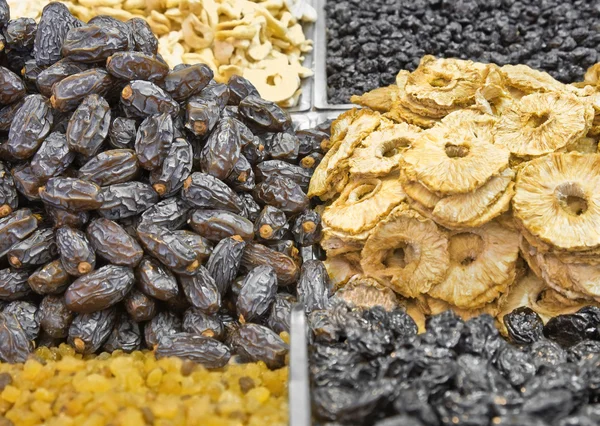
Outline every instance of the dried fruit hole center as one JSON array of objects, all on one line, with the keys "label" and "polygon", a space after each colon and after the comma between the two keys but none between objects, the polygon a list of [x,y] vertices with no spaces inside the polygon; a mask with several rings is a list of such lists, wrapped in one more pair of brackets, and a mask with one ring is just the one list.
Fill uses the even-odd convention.
[{"label": "dried fruit hole center", "polygon": [[366,183],[361,185],[356,188],[349,194],[348,199],[349,203],[357,203],[364,200],[372,195],[378,191],[379,184],[374,182]]},{"label": "dried fruit hole center", "polygon": [[403,138],[400,139],[384,143],[382,147],[382,157],[389,158],[394,156],[399,153],[399,148],[402,148],[410,146],[410,142]]},{"label": "dried fruit hole center", "polygon": [[452,262],[460,265],[467,266],[476,261],[484,249],[484,244],[483,239],[479,235],[471,233],[459,233],[452,237],[449,242],[449,247],[450,257]]},{"label": "dried fruit hole center", "polygon": [[528,119],[527,123],[526,124],[528,127],[535,128],[541,127],[543,124],[547,122],[549,118],[549,114],[546,112],[542,113],[532,113]]},{"label": "dried fruit hole center", "polygon": [[430,81],[430,85],[433,87],[437,87],[439,88],[448,86],[452,81],[452,80],[443,76],[440,76],[435,78]]},{"label": "dried fruit hole center", "polygon": [[402,244],[394,249],[389,250],[386,254],[382,263],[387,268],[403,268],[408,264],[406,250],[407,248],[406,244]]},{"label": "dried fruit hole center", "polygon": [[449,158],[462,158],[467,156],[469,152],[469,148],[465,146],[461,145],[457,145],[449,143],[448,142],[445,146],[445,150],[446,154]]},{"label": "dried fruit hole center", "polygon": [[585,213],[588,208],[588,203],[583,189],[576,183],[567,182],[560,185],[555,189],[555,194],[561,208],[566,212],[574,216],[579,216]]}]

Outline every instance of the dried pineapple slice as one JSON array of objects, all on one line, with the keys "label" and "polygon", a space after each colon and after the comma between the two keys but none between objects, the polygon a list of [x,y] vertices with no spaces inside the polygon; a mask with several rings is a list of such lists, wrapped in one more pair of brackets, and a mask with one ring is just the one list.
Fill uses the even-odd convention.
[{"label": "dried pineapple slice", "polygon": [[446,236],[439,230],[434,222],[409,209],[406,205],[400,205],[393,210],[387,218],[378,224],[365,244],[362,253],[361,266],[366,274],[386,283],[395,291],[406,297],[415,297],[421,293],[425,293],[434,285],[442,281],[446,275],[449,261],[448,252],[448,242]]},{"label": "dried pineapple slice", "polygon": [[407,95],[419,103],[428,105],[433,108],[447,110],[473,103],[476,90],[482,86],[489,70],[489,65],[456,59],[437,59],[429,54],[422,58],[418,67],[408,78],[405,88]]},{"label": "dried pineapple slice", "polygon": [[452,224],[459,226],[465,223],[472,222],[482,215],[504,194],[515,175],[511,169],[507,168],[499,175],[492,178],[482,186],[473,192],[445,197],[436,204],[432,212],[434,220],[439,220],[445,223]]},{"label": "dried pineapple slice", "polygon": [[465,321],[478,316],[485,314],[495,317],[499,312],[500,308],[499,307],[498,299],[478,309],[462,309],[446,302],[429,296],[424,296],[424,298],[420,299],[422,309],[427,311],[427,315],[437,315],[450,309]]},{"label": "dried pineapple slice", "polygon": [[537,93],[525,96],[520,100],[514,102],[502,115],[493,130],[494,138],[497,145],[504,147],[517,156],[537,156],[547,154],[567,147],[586,135],[593,119],[593,109],[591,105],[571,94],[553,92],[551,93]]},{"label": "dried pineapple slice", "polygon": [[402,89],[396,85],[390,85],[390,86],[378,88],[359,96],[355,95],[351,96],[351,102],[355,104],[381,112],[386,112],[390,111],[395,103],[398,102],[401,95]]},{"label": "dried pineapple slice", "polygon": [[525,65],[505,65],[500,68],[500,72],[504,79],[506,85],[516,89],[525,94],[530,94],[536,92],[562,91],[566,90],[564,84],[555,79],[547,73],[533,69]]},{"label": "dried pineapple slice", "polygon": [[341,114],[332,122],[331,127],[331,131],[330,142],[331,146],[342,140],[346,135],[349,127],[352,123],[356,117],[359,110],[357,109],[352,109]]},{"label": "dried pineapple slice", "polygon": [[396,206],[406,199],[406,195],[403,190],[398,176],[394,174],[385,178],[355,179],[345,187],[340,197],[324,210],[322,220],[324,226],[351,234],[359,234],[371,229]]},{"label": "dried pineapple slice", "polygon": [[480,308],[497,298],[501,294],[505,292],[516,276],[516,263],[519,253],[519,234],[504,228],[495,222],[491,222],[477,229],[473,229],[468,232],[454,232],[450,234],[448,243],[450,259],[450,266],[445,280],[431,288],[428,293],[432,297],[442,300],[463,309],[475,309]]},{"label": "dried pineapple slice", "polygon": [[376,131],[372,133],[364,139],[360,147],[356,149],[349,160],[350,172],[353,176],[374,177],[386,175],[398,168],[400,159],[405,149],[411,145],[421,131],[421,128],[405,123],[401,123],[382,128],[382,126]]},{"label": "dried pineapple slice", "polygon": [[405,122],[422,128],[427,129],[432,127],[436,125],[439,121],[439,119],[420,115],[413,112],[409,109],[404,106],[400,103],[395,103],[392,107],[390,111],[385,114],[384,113],[384,117],[394,121],[394,122],[401,123]]},{"label": "dried pineapple slice", "polygon": [[427,209],[433,209],[441,199],[437,195],[430,191],[424,186],[418,182],[413,181],[409,181],[404,172],[405,171],[401,171],[400,177],[402,186],[404,190],[408,197],[417,202]]},{"label": "dried pineapple slice", "polygon": [[389,311],[396,309],[398,305],[397,295],[389,288],[382,285],[373,278],[362,275],[356,275],[349,279],[347,284],[336,292],[335,296],[343,300],[352,306],[362,308],[370,308],[376,306],[380,306]]},{"label": "dried pineapple slice", "polygon": [[332,284],[335,290],[343,287],[353,276],[364,273],[363,272],[360,266],[360,252],[351,252],[346,254],[328,257],[323,263],[329,275],[331,284]]},{"label": "dried pineapple slice", "polygon": [[450,117],[449,121],[452,125],[442,124],[421,133],[411,148],[404,153],[401,164],[409,180],[418,181],[430,190],[438,195],[451,195],[468,193],[480,187],[493,176],[498,174],[508,166],[509,154],[508,150],[493,144],[493,140],[489,127],[472,125],[469,120],[461,120],[461,125]]},{"label": "dried pineapple slice", "polygon": [[567,147],[567,152],[571,152],[576,151],[585,154],[592,154],[598,152],[598,140],[591,137],[583,137]]},{"label": "dried pineapple slice", "polygon": [[538,239],[560,250],[582,251],[600,247],[600,173],[600,154],[582,154],[574,152],[550,154],[530,162],[517,174],[516,192],[512,202],[515,217],[528,232]]}]

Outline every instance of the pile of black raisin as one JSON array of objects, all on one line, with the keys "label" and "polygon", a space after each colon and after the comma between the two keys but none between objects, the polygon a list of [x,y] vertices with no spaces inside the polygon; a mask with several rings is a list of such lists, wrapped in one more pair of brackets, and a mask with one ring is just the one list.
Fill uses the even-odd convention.
[{"label": "pile of black raisin", "polygon": [[221,367],[236,353],[242,361],[263,361],[271,368],[283,366],[288,347],[279,334],[289,330],[289,311],[298,296],[311,298],[315,291],[330,291],[323,265],[315,256],[321,231],[320,216],[312,210],[306,192],[313,171],[322,157],[321,143],[329,134],[318,129],[295,132],[289,115],[275,104],[263,100],[247,80],[234,76],[227,85],[214,82],[211,69],[204,65],[181,65],[171,70],[157,53],[157,40],[144,20],[134,19],[124,23],[107,16],[97,16],[85,24],[73,17],[62,3],[47,4],[38,23],[28,18],[10,19],[6,0],[1,0],[0,9],[3,49],[0,53],[0,259],[0,361],[23,362],[35,345],[54,345],[67,340],[79,353],[155,348],[158,356],[181,355],[211,367]]},{"label": "pile of black raisin", "polygon": [[325,2],[327,37],[327,74],[329,103],[348,103],[351,95],[364,93],[378,87],[393,84],[397,73],[402,69],[415,70],[422,55],[430,54],[440,57],[454,57],[488,63],[505,64],[525,64],[535,69],[546,71],[559,80],[566,83],[581,80],[587,68],[599,61],[597,45],[600,41],[600,9],[597,2],[586,0],[415,0],[411,1],[389,0],[345,0]]},{"label": "pile of black raisin", "polygon": [[363,310],[351,310],[344,303],[334,302],[329,310],[316,310],[310,314],[309,321],[314,340],[310,353],[311,365],[313,412],[320,425],[433,426],[469,425],[552,426],[598,425],[600,421],[600,308],[588,306],[573,314],[557,316],[544,325],[538,315],[529,308],[519,308],[504,317],[510,343],[500,335],[491,316],[483,315],[464,321],[450,311],[427,318],[425,332],[417,335],[417,325],[405,311],[400,309],[388,312],[379,307]]}]

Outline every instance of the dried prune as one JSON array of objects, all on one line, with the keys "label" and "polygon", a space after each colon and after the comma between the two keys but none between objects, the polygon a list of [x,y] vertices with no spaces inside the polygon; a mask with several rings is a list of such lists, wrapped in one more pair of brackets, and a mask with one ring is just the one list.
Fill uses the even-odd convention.
[{"label": "dried prune", "polygon": [[165,268],[152,258],[143,258],[135,271],[137,287],[143,292],[149,296],[164,301],[169,300],[177,296],[179,292],[177,281],[175,277],[169,270]]},{"label": "dried prune", "polygon": [[236,303],[236,310],[241,322],[254,321],[260,318],[268,312],[275,298],[277,291],[277,277],[272,267],[267,265],[261,265],[249,271],[242,283]]},{"label": "dried prune", "polygon": [[53,64],[47,68],[43,69],[37,77],[36,81],[37,87],[40,93],[48,98],[52,96],[52,86],[62,80],[74,74],[80,73],[89,69],[90,65],[77,62],[67,58],[64,58]]},{"label": "dried prune", "polygon": [[84,71],[68,76],[52,85],[52,95],[50,99],[53,108],[63,112],[75,109],[80,103],[84,99],[88,96],[94,94],[101,96],[105,96],[114,85],[114,81],[108,72],[100,68],[95,68]]},{"label": "dried prune", "polygon": [[184,332],[214,338],[221,341],[225,336],[225,329],[223,324],[219,317],[215,315],[209,315],[196,308],[190,308],[184,312],[182,328]]},{"label": "dried prune", "polygon": [[320,215],[314,210],[307,210],[295,218],[291,231],[294,236],[295,241],[301,246],[309,246],[317,243],[320,241],[322,228]]},{"label": "dried prune", "polygon": [[182,101],[200,92],[209,82],[213,76],[212,70],[206,64],[195,64],[179,69],[175,69],[169,72],[164,80],[163,84],[166,91],[178,102]]},{"label": "dried prune", "polygon": [[121,117],[116,117],[111,124],[108,135],[110,145],[115,148],[122,149],[133,148],[137,131],[136,121],[133,119]]},{"label": "dried prune", "polygon": [[279,160],[269,160],[260,163],[256,167],[256,176],[259,182],[264,181],[268,179],[277,177],[290,179],[298,184],[302,189],[307,190],[310,182],[311,174],[301,167]]},{"label": "dried prune", "polygon": [[92,24],[87,25],[70,29],[64,40],[61,51],[63,56],[78,62],[89,63],[102,62],[109,58],[114,53],[127,49],[129,42],[127,35],[115,26],[100,26]]},{"label": "dried prune", "polygon": [[246,244],[242,238],[238,236],[233,236],[221,240],[215,247],[207,262],[206,267],[209,273],[214,279],[221,294],[224,295],[228,290],[240,267]]},{"label": "dried prune", "polygon": [[257,185],[254,191],[254,196],[259,202],[276,207],[289,214],[295,214],[307,209],[309,205],[309,199],[298,184],[289,179],[275,176],[269,178]]},{"label": "dried prune", "polygon": [[242,266],[248,270],[261,265],[269,265],[273,267],[277,275],[279,285],[284,286],[290,285],[296,282],[299,275],[300,269],[294,260],[284,254],[271,249],[261,244],[254,243],[250,243],[246,245],[242,259]]},{"label": "dried prune", "polygon": [[137,157],[134,151],[129,149],[117,149],[104,151],[92,158],[78,170],[78,178],[93,182],[100,186],[105,186],[127,182],[135,178],[139,175],[140,169]]},{"label": "dried prune", "polygon": [[110,107],[106,100],[97,94],[91,94],[83,99],[82,103],[76,109],[70,119],[67,129],[66,136],[69,147],[72,151],[80,153],[87,157],[95,155],[108,134],[111,116]]},{"label": "dried prune", "polygon": [[220,109],[216,101],[212,99],[205,99],[194,96],[190,98],[186,104],[186,118],[185,127],[195,135],[201,137],[211,132],[219,119]]},{"label": "dried prune", "polygon": [[183,185],[181,196],[189,204],[198,208],[221,209],[231,211],[238,214],[241,213],[241,204],[238,197],[228,186],[218,179],[211,175],[205,173],[195,172],[187,178]]},{"label": "dried prune", "polygon": [[173,140],[173,121],[171,117],[167,112],[162,114],[149,116],[141,123],[138,129],[135,142],[135,150],[140,164],[144,169],[152,171],[160,167],[168,154]]},{"label": "dried prune", "polygon": [[181,333],[173,335],[166,335],[160,338],[156,353],[157,358],[176,356],[199,363],[205,367],[210,369],[215,368],[220,368],[226,365],[231,357],[231,353],[228,347],[224,344],[213,338],[185,333]]},{"label": "dried prune", "polygon": [[167,229],[154,225],[144,225],[137,228],[138,236],[140,241],[146,250],[166,266],[170,268],[176,273],[186,275],[194,275],[200,266],[196,251],[185,242],[182,237]]},{"label": "dried prune", "polygon": [[317,309],[325,309],[332,294],[332,289],[327,271],[323,263],[317,260],[306,260],[302,266],[297,286],[298,298],[304,305],[307,311],[311,311]]},{"label": "dried prune", "polygon": [[285,358],[288,352],[288,345],[274,332],[266,327],[256,324],[247,323],[238,328],[233,337],[232,345],[234,350],[243,360],[251,362],[263,361],[271,369],[282,367],[285,362]]},{"label": "dried prune", "polygon": [[130,317],[137,322],[142,322],[151,320],[158,312],[158,307],[155,300],[140,291],[133,289],[126,297],[123,303]]},{"label": "dried prune", "polygon": [[25,96],[26,92],[26,88],[21,78],[5,67],[0,67],[0,86],[2,89],[0,92],[0,104],[7,105],[17,101]]},{"label": "dried prune", "polygon": [[41,329],[54,338],[63,338],[67,337],[70,325],[74,317],[74,313],[68,309],[62,296],[58,295],[48,295],[42,299],[39,308],[39,319]]},{"label": "dried prune", "polygon": [[100,187],[94,183],[80,179],[64,177],[52,177],[44,186],[39,188],[39,195],[43,202],[53,207],[66,209],[75,212],[99,209],[103,204],[103,192]]},{"label": "dried prune", "polygon": [[132,18],[125,23],[130,27],[133,36],[134,44],[134,50],[150,55],[156,54],[158,49],[158,41],[154,35],[151,28],[145,20],[141,18]]},{"label": "dried prune", "polygon": [[200,163],[202,171],[215,177],[221,180],[226,179],[230,174],[239,158],[241,146],[238,128],[235,124],[232,119],[221,119],[211,134],[201,152]]},{"label": "dried prune", "polygon": [[0,313],[0,360],[4,362],[11,363],[25,362],[31,352],[33,347],[25,331],[14,314]]},{"label": "dried prune", "polygon": [[279,209],[268,205],[263,208],[254,224],[254,229],[256,236],[264,240],[281,240],[289,229],[289,227],[285,213]]},{"label": "dried prune", "polygon": [[86,236],[82,231],[65,226],[56,230],[56,243],[61,257],[61,261],[63,266],[69,275],[78,276],[84,275],[90,272],[94,269],[96,261],[95,251]]},{"label": "dried prune", "polygon": [[150,180],[156,192],[162,197],[172,196],[182,188],[184,182],[190,175],[193,165],[193,150],[191,145],[183,138],[176,138],[171,145],[164,161],[161,166],[151,173]]},{"label": "dried prune", "polygon": [[155,204],[158,200],[158,195],[154,190],[151,185],[136,181],[110,185],[102,188],[102,197],[103,201],[101,205],[98,209],[98,213],[105,218],[116,220],[140,214]]},{"label": "dried prune", "polygon": [[190,216],[188,223],[192,229],[202,236],[213,242],[218,242],[225,238],[238,235],[245,240],[252,240],[254,236],[253,224],[248,219],[225,210],[194,210]]},{"label": "dried prune", "polygon": [[13,178],[7,167],[0,161],[0,218],[3,218],[13,212],[18,207],[18,198],[15,183]]},{"label": "dried prune", "polygon": [[58,132],[53,132],[46,138],[32,158],[30,164],[32,173],[41,179],[48,179],[64,172],[71,164],[75,158],[75,153],[70,150],[68,145],[66,136]]},{"label": "dried prune", "polygon": [[580,342],[586,338],[586,330],[589,322],[582,316],[575,314],[571,314],[569,315],[559,315],[550,319],[544,327],[543,332],[545,336],[565,347],[571,346]]},{"label": "dried prune", "polygon": [[177,115],[179,111],[179,106],[168,93],[153,83],[141,80],[134,80],[121,91],[121,103],[125,112],[128,117],[143,118],[152,115],[167,113],[173,117]]},{"label": "dried prune", "polygon": [[127,267],[112,265],[107,265],[76,279],[67,289],[64,296],[68,308],[77,313],[88,313],[102,310],[114,305],[124,299],[133,286],[134,282],[134,277],[133,270]]},{"label": "dried prune", "polygon": [[46,137],[50,132],[53,121],[53,115],[50,104],[46,98],[37,94],[33,94],[26,97],[22,106],[16,114],[11,125],[6,146],[8,153],[18,159],[25,159],[31,157],[38,149]]},{"label": "dried prune", "polygon": [[51,229],[39,229],[32,234],[27,238],[13,245],[7,253],[9,263],[15,268],[27,268],[40,266],[54,259],[57,255],[57,247],[54,238],[54,231]]},{"label": "dried prune", "polygon": [[39,21],[34,43],[34,53],[37,64],[41,66],[46,66],[51,65],[61,59],[62,55],[62,47],[67,34],[71,29],[82,26],[82,22],[72,16],[65,5],[57,2],[53,2],[44,7]]},{"label": "dried prune", "polygon": [[161,201],[155,204],[147,210],[141,215],[140,225],[146,225],[151,224],[163,227],[172,230],[180,229],[186,224],[190,208],[184,201],[177,197],[173,197]]},{"label": "dried prune", "polygon": [[265,131],[280,132],[292,130],[291,119],[288,113],[276,104],[272,102],[261,99],[260,97],[251,95],[243,99],[239,104],[239,114],[246,119],[251,126],[255,126]]},{"label": "dried prune", "polygon": [[31,289],[28,284],[28,271],[16,270],[7,269],[0,269],[0,300],[5,301],[10,301],[17,300],[31,293]]},{"label": "dried prune", "polygon": [[118,316],[114,327],[103,346],[103,349],[108,352],[112,352],[118,350],[129,353],[139,349],[142,342],[142,335],[138,324],[130,319],[125,313],[121,313]]},{"label": "dried prune", "polygon": [[143,254],[143,250],[136,240],[127,233],[120,225],[113,221],[103,218],[99,218],[92,221],[87,228],[87,232],[88,239],[98,255],[107,261],[115,265],[134,267],[141,261]]},{"label": "dried prune", "polygon": [[29,285],[34,292],[44,295],[49,294],[60,294],[67,288],[70,283],[70,278],[60,259],[57,259],[41,267],[29,276],[28,281]]},{"label": "dried prune", "polygon": [[169,71],[169,66],[153,55],[148,55],[144,53],[134,51],[132,52],[118,52],[109,57],[106,62],[106,68],[109,73],[115,77],[125,80],[144,80],[153,82],[162,81],[167,75]]},{"label": "dried prune", "polygon": [[229,94],[228,105],[238,105],[244,99],[249,96],[260,96],[257,90],[251,82],[243,77],[237,75],[233,75],[229,80],[228,84],[229,90]]},{"label": "dried prune", "polygon": [[90,313],[76,315],[70,325],[68,332],[68,343],[73,346],[78,353],[88,354],[96,352],[104,343],[110,334],[116,322],[117,316],[116,308],[112,307],[107,309]]},{"label": "dried prune", "polygon": [[528,307],[522,307],[514,310],[510,313],[504,316],[503,321],[508,331],[509,336],[512,341],[517,344],[528,344],[536,341],[543,337],[543,323],[538,314]]},{"label": "dried prune", "polygon": [[23,240],[33,233],[38,228],[38,221],[37,219],[30,209],[20,209],[7,216],[0,219],[0,257],[4,256],[13,245]]},{"label": "dried prune", "polygon": [[145,343],[150,348],[154,348],[159,342],[162,337],[169,336],[181,333],[182,329],[182,323],[180,317],[169,311],[161,311],[144,326]]},{"label": "dried prune", "polygon": [[221,305],[221,294],[218,286],[215,280],[204,266],[200,266],[195,275],[189,276],[181,276],[180,281],[183,292],[191,305],[208,314],[213,314],[217,312]]}]

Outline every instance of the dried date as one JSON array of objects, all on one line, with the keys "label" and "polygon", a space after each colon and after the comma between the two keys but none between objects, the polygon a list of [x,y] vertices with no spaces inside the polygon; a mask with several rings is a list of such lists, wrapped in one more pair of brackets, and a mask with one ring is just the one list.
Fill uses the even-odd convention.
[{"label": "dried date", "polygon": [[193,150],[191,144],[183,138],[176,138],[171,145],[164,161],[161,166],[151,173],[150,180],[156,192],[162,197],[168,197],[174,195],[183,187],[183,183],[190,175],[193,165]]},{"label": "dried date", "polygon": [[255,321],[265,315],[269,310],[274,301],[277,290],[277,277],[275,272],[271,266],[265,265],[261,265],[249,271],[242,283],[236,303],[236,309],[241,323]]},{"label": "dried date", "polygon": [[214,279],[222,296],[226,294],[232,282],[236,276],[240,267],[246,243],[240,236],[234,236],[223,239],[217,244],[207,262],[206,267],[209,273]]},{"label": "dried date", "polygon": [[91,313],[81,314],[75,316],[69,328],[68,335],[68,343],[73,346],[78,353],[87,354],[93,353],[100,349],[112,331],[117,319],[117,310],[113,307],[104,310]]},{"label": "dried date", "polygon": [[213,314],[217,312],[221,305],[221,294],[216,282],[209,272],[204,266],[200,266],[195,275],[189,276],[181,276],[180,281],[183,292],[191,305],[208,314]]},{"label": "dried date", "polygon": [[139,118],[146,118],[147,116],[168,113],[173,117],[177,115],[179,111],[179,106],[175,100],[167,93],[162,89],[153,83],[141,80],[134,80],[121,91],[121,103],[125,112],[128,117]]},{"label": "dried date", "polygon": [[145,294],[154,298],[165,301],[175,298],[179,293],[179,288],[175,276],[167,269],[151,258],[144,258],[135,270],[136,282],[137,287]]},{"label": "dried date", "polygon": [[80,277],[73,282],[66,291],[64,296],[67,307],[73,311],[79,313],[89,313],[99,311],[110,307],[123,300],[134,284],[134,275],[131,268],[113,265],[108,265]]},{"label": "dried date", "polygon": [[124,305],[129,316],[136,322],[142,322],[151,320],[158,312],[158,307],[156,301],[140,291],[132,289],[124,301]]},{"label": "dried date", "polygon": [[12,267],[17,268],[28,268],[40,266],[54,259],[57,255],[57,248],[54,237],[54,231],[51,229],[39,229],[27,238],[13,245],[7,253],[8,260]]},{"label": "dried date", "polygon": [[11,125],[7,142],[5,147],[9,154],[18,159],[26,159],[32,156],[38,149],[46,137],[50,132],[53,121],[53,115],[50,104],[46,98],[38,94],[34,94],[26,97],[22,106],[16,114]]},{"label": "dried date", "polygon": [[92,221],[87,228],[87,232],[88,239],[98,255],[110,263],[116,265],[135,267],[141,260],[143,255],[143,251],[137,240],[129,235],[120,225],[113,221],[103,218],[99,218]]},{"label": "dried date", "polygon": [[247,219],[241,216],[225,210],[194,210],[188,221],[189,226],[200,235],[214,242],[218,242],[225,238],[238,235],[245,240],[252,240],[254,236],[253,223]]},{"label": "dried date", "polygon": [[132,51],[134,52],[116,52],[106,60],[106,68],[109,73],[117,78],[125,80],[143,80],[157,83],[156,82],[164,80],[169,71],[168,65],[160,60],[155,55],[150,55],[140,52]]},{"label": "dried date", "polygon": [[78,171],[78,178],[93,182],[100,186],[105,186],[127,182],[137,177],[140,173],[140,169],[137,156],[133,150],[127,149],[116,149],[101,152],[84,164]]},{"label": "dried date", "polygon": [[70,283],[70,278],[60,259],[57,259],[41,267],[29,276],[28,281],[29,285],[33,291],[41,295],[52,294],[61,294],[67,288]]},{"label": "dried date", "polygon": [[99,186],[92,182],[86,181],[81,179],[64,177],[55,177],[48,180],[45,186],[39,188],[39,195],[43,202],[53,207],[65,209],[76,212],[99,209],[103,205],[103,192]]},{"label": "dried date", "polygon": [[82,231],[65,226],[56,230],[56,242],[61,258],[62,265],[69,275],[78,276],[84,275],[90,272],[95,268],[96,260],[95,252],[86,236]]},{"label": "dried date", "polygon": [[30,164],[31,172],[38,177],[45,180],[63,173],[71,164],[75,158],[75,153],[70,150],[68,145],[66,136],[58,132],[53,132],[46,138],[32,158]]},{"label": "dried date", "polygon": [[186,179],[184,183],[181,195],[183,199],[191,205],[198,208],[221,209],[231,211],[238,214],[241,213],[241,203],[238,196],[223,182],[211,175],[205,173],[195,172]]},{"label": "dried date", "polygon": [[155,204],[158,200],[158,195],[154,190],[151,185],[136,181],[115,184],[102,188],[102,197],[103,201],[101,205],[98,209],[98,213],[105,218],[115,220],[121,219],[140,214]]},{"label": "dried date", "polygon": [[111,116],[110,107],[106,100],[97,94],[91,94],[85,98],[72,115],[69,121],[66,133],[67,142],[70,150],[80,153],[87,157],[95,155],[108,134]]},{"label": "dried date", "polygon": [[173,128],[173,121],[171,117],[167,112],[162,114],[149,116],[143,121],[138,129],[135,142],[135,150],[140,164],[144,169],[152,171],[160,167],[168,154],[174,137]]}]

